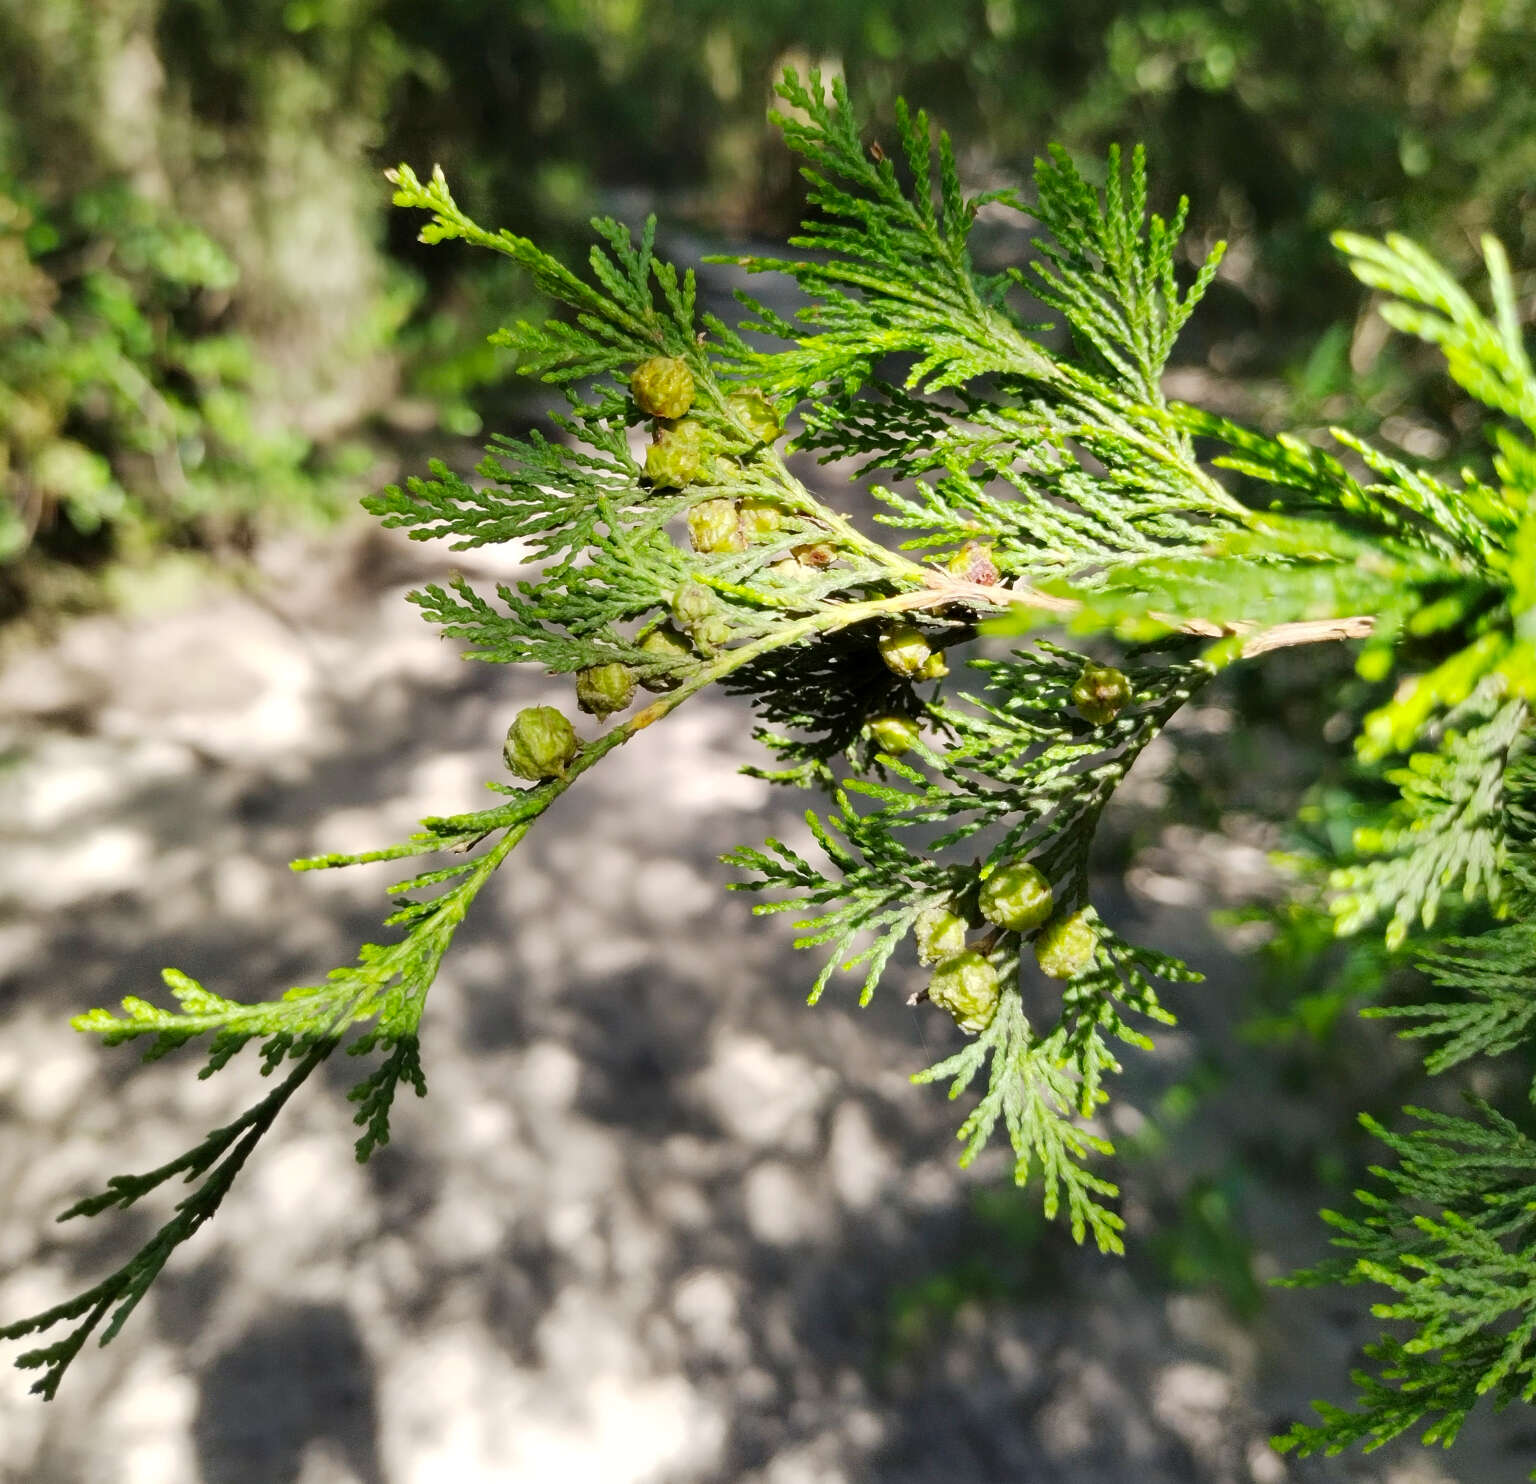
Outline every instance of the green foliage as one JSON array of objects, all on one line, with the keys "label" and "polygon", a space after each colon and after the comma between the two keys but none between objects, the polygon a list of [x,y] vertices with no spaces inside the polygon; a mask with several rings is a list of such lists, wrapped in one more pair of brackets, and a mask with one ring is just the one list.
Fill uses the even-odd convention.
[{"label": "green foliage", "polygon": [[[925,97],[967,133],[983,174],[1015,176],[1047,133],[1086,158],[1127,134],[1144,138],[1169,190],[1194,197],[1193,240],[1237,236],[1244,265],[1221,285],[1222,373],[1289,366],[1321,418],[1345,416],[1354,291],[1323,245],[1327,229],[1408,228],[1463,270],[1469,244],[1491,229],[1519,247],[1536,136],[1524,84],[1533,64],[1533,36],[1519,9],[1412,0],[1391,7],[1299,0],[1235,7],[1212,0],[969,0],[937,10],[886,0],[841,0],[816,7],[742,6],[721,0],[637,0],[627,5],[510,7],[492,0],[310,0],[234,7],[211,0],[0,0],[0,54],[9,60],[0,125],[0,173],[29,181],[56,213],[104,179],[132,178],[212,228],[245,270],[234,311],[285,329],[278,343],[368,387],[356,339],[386,333],[411,391],[438,402],[443,427],[467,435],[490,408],[505,411],[504,367],[475,330],[533,302],[528,286],[502,265],[415,251],[403,231],[384,236],[364,180],[373,159],[451,159],[465,200],[540,228],[541,241],[575,242],[588,201],[612,187],[660,193],[673,211],[733,232],[782,230],[800,204],[785,153],[763,121],[763,104],[785,57],[806,56],[858,80],[871,115],[888,130],[901,92]],[[1376,361],[1375,407],[1409,408],[1442,437],[1461,437],[1444,396],[1413,408],[1423,369]],[[137,59],[164,84],[136,91],[112,86],[120,55]],[[256,389],[244,420],[257,430],[283,400]],[[980,237],[979,262],[995,261],[1005,249],[991,215]],[[83,490],[92,470],[78,462],[49,476]],[[1314,332],[1332,323],[1327,355],[1312,356]]]},{"label": "green foliage", "polygon": [[[1473,1100],[1469,1117],[1410,1107],[1416,1126],[1398,1133],[1363,1115],[1361,1123],[1397,1157],[1394,1167],[1371,1167],[1375,1187],[1357,1190],[1353,1212],[1324,1212],[1343,1254],[1289,1280],[1299,1285],[1330,1283],[1384,1287],[1393,1297],[1372,1307],[1373,1315],[1408,1327],[1408,1337],[1390,1331],[1366,1351],[1371,1368],[1355,1372],[1356,1410],[1319,1402],[1320,1423],[1295,1425],[1280,1446],[1334,1452],[1357,1442],[1372,1448],[1423,1424],[1423,1441],[1450,1444],[1480,1397],[1489,1396],[1495,1407],[1536,1399],[1536,1296],[1531,1289],[1536,1146],[1520,1123],[1481,1100]],[[1531,986],[1536,975],[1536,768],[1524,750],[1504,770],[1500,817],[1504,925],[1431,943],[1418,956],[1430,989],[1414,1002],[1373,1007],[1365,1015],[1409,1021],[1403,1036],[1429,1042],[1428,1071],[1441,1074],[1479,1057],[1497,1057],[1531,1045],[1533,1022]]]},{"label": "green foliage", "polygon": [[[793,186],[762,120],[763,103],[785,58],[799,55],[856,80],[867,116],[886,129],[899,96],[921,97],[1005,179],[1020,175],[1043,138],[1059,138],[1080,157],[1101,157],[1110,141],[1139,136],[1159,163],[1164,188],[1196,201],[1195,237],[1241,236],[1255,261],[1228,290],[1243,324],[1259,329],[1257,357],[1268,365],[1307,357],[1317,333],[1355,308],[1349,282],[1329,260],[1324,237],[1333,228],[1408,230],[1466,268],[1466,245],[1487,229],[1518,242],[1536,148],[1526,82],[1536,57],[1528,15],[1518,6],[1469,7],[1446,0],[1363,6],[1348,0],[1276,0],[1260,6],[1196,0],[965,0],[940,8],[887,0],[832,0],[820,6],[742,6],[726,0],[639,0],[623,7],[543,6],[536,16],[486,0],[465,0],[448,10],[397,0],[383,9],[390,31],[417,61],[393,110],[393,157],[454,159],[473,200],[501,202],[521,220],[571,217],[572,182],[651,181],[664,191],[689,190],[688,207],[702,216],[781,231],[793,220]],[[538,72],[509,84],[501,57],[536,55]],[[1389,392],[1396,406],[1414,387],[1404,376]],[[508,153],[508,136],[528,144]]]},{"label": "green foliage", "polygon": [[[693,277],[654,257],[654,222],[637,236],[601,218],[583,276],[521,236],[479,228],[436,173],[392,172],[398,205],[428,213],[423,239],[468,241],[516,263],[565,316],[500,332],[518,367],[563,390],[557,437],[496,438],[474,484],[441,467],[365,502],[385,524],[464,547],[518,540],[538,573],[487,596],[461,580],[414,595],[425,616],[479,658],[568,675],[603,729],[585,740],[541,707],[536,738],[514,735],[507,762],[530,786],[494,781],[491,808],[434,820],[401,846],[296,863],[304,869],[450,853],[394,888],[396,939],[282,1000],[245,1005],[169,973],[175,1012],[134,998],[76,1021],[111,1043],[147,1037],[151,1056],[210,1034],[208,1072],[255,1039],[267,1071],[296,1064],[258,1108],[158,1171],[118,1178],[70,1215],[131,1203],[180,1173],[200,1183],[169,1223],[115,1275],[72,1301],[0,1330],[8,1338],[70,1325],[64,1338],[21,1356],[50,1396],[84,1340],[111,1312],[110,1339],[174,1248],[212,1214],[244,1159],[294,1089],[341,1041],[377,1062],[354,1090],[362,1158],[388,1137],[389,1104],[401,1084],[425,1089],[417,1040],[431,978],[477,892],[555,800],[614,749],[715,682],[754,699],[772,778],[811,792],[810,844],[737,849],[738,888],[772,893],[756,910],[798,912],[799,945],[822,956],[812,1002],[845,970],[868,1002],[909,937],[948,924],[938,975],[961,964],[976,994],[933,993],[971,1038],[917,1077],[974,1100],[959,1129],[965,1164],[1005,1132],[1019,1185],[1040,1178],[1043,1214],[1110,1252],[1124,1240],[1097,1115],[1121,1055],[1173,1020],[1158,985],[1199,978],[1179,961],[1130,942],[1090,904],[1089,851],[1102,813],[1138,756],[1221,667],[1287,646],[1360,638],[1364,681],[1393,688],[1359,728],[1356,783],[1363,797],[1347,859],[1325,880],[1334,934],[1389,918],[1389,949],[1451,904],[1458,921],[1490,909],[1507,919],[1480,936],[1421,946],[1436,998],[1390,1011],[1431,1042],[1432,1071],[1526,1044],[1536,875],[1531,724],[1536,458],[1526,437],[1536,399],[1502,253],[1490,247],[1491,318],[1427,255],[1398,240],[1340,242],[1362,279],[1394,296],[1396,322],[1444,349],[1453,375],[1500,423],[1490,479],[1412,469],[1341,429],[1338,454],[1165,402],[1161,384],[1176,335],[1214,276],[1219,247],[1186,274],[1178,242],[1187,211],[1151,213],[1143,152],[1111,153],[1098,191],[1059,149],[1036,165],[1036,200],[964,196],[952,146],[901,108],[891,151],[868,147],[841,90],[787,74],[785,137],[804,160],[813,217],[793,243],[806,258],[736,260],[795,278],[809,301],[791,322],[749,299],[743,330],[699,312]],[[1331,1408],[1292,1445],[1331,1448],[1390,1437],[1428,1417],[1431,1435],[1450,1437],[1478,1395],[1536,1395],[1536,1304],[1527,1281],[1531,1159],[1522,1130],[1490,1107],[1478,1123],[1426,1114],[1419,1134],[1380,1133],[1400,1158],[1360,1217],[1334,1217],[1351,1257],[1322,1275],[1394,1289],[1380,1316],[1416,1327],[1408,1341],[1384,1340],[1355,1412]],[[780,430],[793,407],[799,447],[860,463],[903,545],[877,540],[807,488],[786,461]],[[979,273],[970,246],[981,204],[1028,211],[1042,235],[1029,273]],[[1114,667],[1039,637],[959,664],[980,630],[1027,637],[1047,621],[1119,646]],[[700,454],[686,481],[657,476],[635,444],[672,438],[684,409]],[[1003,870],[1038,888],[1035,913],[999,912],[985,884]],[[740,540],[678,541],[703,505],[738,514]],[[1068,977],[1037,984],[1033,949],[1058,964],[1053,921],[1077,924]],[[1021,285],[1062,318],[1064,341],[1009,299]],[[590,706],[591,674],[604,666],[625,682],[613,708]],[[1197,1211],[1201,1241],[1233,1247],[1221,1210]],[[1087,673],[1113,674],[1113,705],[1083,704]],[[657,698],[632,713],[631,675]]]},{"label": "green foliage", "polygon": [[[1358,664],[1362,677],[1379,682],[1399,672],[1389,699],[1365,716],[1356,742],[1363,775],[1393,786],[1395,799],[1356,810],[1353,857],[1327,874],[1335,931],[1345,935],[1387,917],[1386,946],[1399,948],[1416,925],[1430,930],[1447,898],[1462,916],[1481,902],[1514,918],[1512,925],[1429,949],[1423,962],[1438,993],[1429,1003],[1375,1012],[1412,1018],[1407,1034],[1439,1042],[1426,1061],[1432,1073],[1529,1043],[1530,923],[1529,720],[1536,682],[1536,504],[1536,381],[1521,337],[1508,265],[1499,244],[1484,241],[1493,305],[1491,318],[1423,249],[1397,236],[1380,243],[1344,234],[1337,241],[1360,280],[1390,296],[1383,312],[1395,326],[1442,348],[1451,377],[1494,415],[1492,482],[1467,467],[1453,481],[1389,457],[1340,427],[1332,436],[1376,480],[1366,483],[1339,459],[1293,436],[1264,437],[1194,409],[1174,408],[1178,425],[1230,448],[1216,463],[1269,487],[1271,509],[1234,530],[1217,532],[1198,555],[1157,555],[1133,566],[1111,567],[1097,592],[1062,578],[1042,585],[1046,593],[1079,599],[1070,626],[1141,642],[1183,629],[1212,634],[1203,662],[1215,666],[1264,651],[1277,632],[1371,636]],[[1383,1196],[1361,1191],[1363,1218],[1334,1218],[1357,1259],[1319,1270],[1319,1278],[1384,1284],[1403,1297],[1372,1312],[1415,1326],[1407,1342],[1389,1336],[1373,1349],[1355,1412],[1322,1405],[1320,1425],[1294,1429],[1287,1441],[1306,1450],[1384,1441],[1428,1419],[1426,1440],[1450,1441],[1479,1395],[1536,1397],[1524,1356],[1536,1314],[1526,1275],[1531,1248],[1522,1244],[1524,1188],[1508,1199],[1489,1171],[1519,1164],[1518,1127],[1490,1111],[1487,1126],[1432,1119],[1423,1138],[1387,1136],[1400,1161]],[[994,628],[1020,633],[1029,622],[1013,614]]]},{"label": "green foliage", "polygon": [[99,554],[141,557],[160,545],[223,544],[252,526],[339,508],[347,451],[318,457],[303,436],[261,424],[258,370],[246,339],[220,324],[215,306],[237,283],[234,262],[208,236],[122,187],[102,187],[76,196],[61,210],[49,211],[17,183],[0,178],[0,564],[94,548]]},{"label": "green foliage", "polygon": [[[1388,915],[1387,946],[1399,947],[1417,919],[1426,929],[1434,925],[1441,900],[1458,887],[1463,902],[1498,901],[1501,894],[1504,829],[1502,810],[1506,770],[1528,720],[1522,702],[1494,703],[1485,693],[1478,698],[1492,715],[1464,731],[1447,726],[1437,751],[1412,754],[1406,766],[1386,770],[1383,777],[1401,791],[1374,822],[1357,824],[1352,844],[1362,863],[1338,867],[1331,872],[1332,904],[1340,932],[1350,932]],[[1478,716],[1475,706],[1461,707],[1459,717]]]},{"label": "green foliage", "polygon": [[1536,1250],[1536,1145],[1517,1124],[1484,1103],[1473,1102],[1473,1117],[1456,1117],[1414,1107],[1405,1110],[1419,1126],[1399,1134],[1366,1117],[1363,1125],[1398,1157],[1394,1168],[1372,1168],[1381,1189],[1356,1191],[1360,1215],[1323,1214],[1339,1232],[1333,1242],[1351,1255],[1291,1279],[1295,1283],[1366,1283],[1388,1289],[1393,1300],[1373,1305],[1373,1315],[1411,1327],[1407,1342],[1389,1334],[1366,1350],[1372,1368],[1353,1374],[1360,1391],[1355,1412],[1319,1402],[1320,1424],[1296,1424],[1279,1446],[1336,1453],[1357,1442],[1376,1447],[1431,1418],[1422,1441],[1450,1444],[1479,1398],[1490,1395],[1496,1407],[1536,1399],[1536,1294],[1532,1293],[1531,1266]]},{"label": "green foliage", "polygon": [[0,616],[48,618],[61,606],[87,606],[143,585],[131,573],[172,552],[240,556],[269,531],[342,511],[377,473],[377,443],[357,431],[394,391],[386,347],[417,296],[408,275],[382,261],[377,240],[384,204],[363,151],[408,61],[377,25],[374,3],[222,5],[205,0],[0,0],[0,382],[10,394],[0,412]]},{"label": "green foliage", "polygon": [[[1437,1043],[1425,1060],[1431,1073],[1444,1072],[1475,1056],[1498,1056],[1518,1048],[1531,1040],[1536,1019],[1536,1001],[1530,993],[1532,967],[1536,965],[1536,924],[1523,920],[1470,937],[1455,937],[1426,952],[1420,964],[1437,988],[1451,992],[1450,997],[1434,999],[1425,1004],[1371,1008],[1365,1015],[1418,1020],[1404,1035]],[[1510,910],[1529,914],[1533,898],[1528,880]]]},{"label": "green foliage", "polygon": [[[16,1364],[42,1371],[32,1389],[45,1399],[52,1399],[66,1370],[104,1319],[108,1321],[99,1342],[105,1344],[115,1337],[178,1246],[189,1239],[215,1213],[244,1164],[294,1092],[331,1051],[335,1043],[320,1039],[303,1047],[298,1065],[267,1095],[230,1124],[210,1132],[199,1144],[166,1164],[142,1174],[113,1177],[104,1191],[73,1204],[58,1219],[95,1215],[112,1208],[128,1209],[141,1197],[180,1175],[187,1182],[200,1181],[195,1191],[178,1202],[173,1216],[125,1263],[105,1279],[64,1302],[0,1330],[0,1338],[17,1339],[64,1325],[73,1325],[60,1339],[21,1354]],[[280,1062],[288,1043],[281,1043],[266,1071]]]},{"label": "green foliage", "polygon": [[966,1092],[984,1065],[989,1068],[987,1089],[959,1131],[966,1145],[961,1163],[969,1164],[989,1140],[1001,1118],[1015,1153],[1014,1180],[1023,1185],[1036,1169],[1042,1177],[1044,1214],[1055,1220],[1064,1195],[1072,1237],[1080,1243],[1090,1231],[1100,1251],[1122,1253],[1124,1221],[1101,1201],[1119,1194],[1116,1185],[1086,1167],[1091,1156],[1112,1153],[1110,1141],[1076,1124],[1107,1098],[1099,1086],[1103,1073],[1116,1067],[1099,1040],[1091,1043],[1088,1056],[1074,1056],[1064,1029],[1042,1038],[1032,1030],[1017,994],[1004,996],[990,1025],[960,1051],[917,1075],[919,1083],[953,1078],[948,1094],[953,1099]]}]

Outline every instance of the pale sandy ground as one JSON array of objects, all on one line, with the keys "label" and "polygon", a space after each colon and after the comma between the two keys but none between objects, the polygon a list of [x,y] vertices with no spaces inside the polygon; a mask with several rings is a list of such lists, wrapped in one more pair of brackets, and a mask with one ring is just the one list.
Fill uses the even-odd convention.
[{"label": "pale sandy ground", "polygon": [[[431,1097],[397,1108],[394,1143],[365,1168],[353,1163],[344,1066],[306,1091],[259,1152],[217,1221],[180,1255],[116,1344],[84,1353],[52,1406],[28,1397],[22,1374],[0,1370],[0,1478],[15,1484],[680,1484],[738,1480],[761,1484],[1278,1484],[1282,1481],[1515,1484],[1536,1453],[1529,1421],[1482,1422],[1450,1458],[1403,1446],[1366,1458],[1282,1462],[1263,1440],[1321,1390],[1339,1397],[1358,1329],[1337,1295],[1276,1293],[1253,1324],[1235,1322],[1214,1296],[1174,1292],[1149,1254],[1152,1230],[1196,1170],[1247,1166],[1243,1213],[1262,1272],[1317,1255],[1316,1193],[1283,1167],[1288,1150],[1341,1125],[1287,1094],[1261,1056],[1243,1063],[1166,1156],[1125,1168],[1134,1253],[1124,1262],[1077,1252],[1057,1230],[1009,1239],[977,1197],[1007,1190],[1000,1160],[966,1174],[953,1166],[955,1108],[906,1078],[951,1039],[894,984],[865,1012],[837,993],[812,1012],[786,918],[754,919],[714,858],[729,846],[795,827],[798,802],[735,772],[754,752],[742,706],[704,697],[586,778],[516,856],[467,924],[431,1000],[424,1035]],[[199,1083],[189,1057],[145,1067],[68,1031],[71,1010],[147,991],[170,962],[237,996],[259,996],[343,962],[378,920],[388,869],[292,877],[290,856],[397,839],[417,815],[475,805],[516,705],[565,698],[556,682],[460,662],[401,598],[442,560],[403,543],[361,542],[322,558],[288,550],[270,604],[224,595],[160,618],[89,621],[0,677],[5,767],[0,780],[0,1315],[28,1313],[94,1278],[146,1233],[153,1213],[53,1226],[51,1214],[116,1171],[158,1163],[245,1105],[260,1080],[248,1062]],[[1229,1058],[1247,970],[1204,928],[1205,908],[1253,859],[1208,846],[1164,851],[1140,894],[1106,881],[1100,903],[1213,972],[1173,997],[1188,1023],[1127,1075],[1133,1110],[1204,1058]],[[907,1332],[896,1323],[922,1285],[978,1256],[1008,1271],[999,1295]]]}]

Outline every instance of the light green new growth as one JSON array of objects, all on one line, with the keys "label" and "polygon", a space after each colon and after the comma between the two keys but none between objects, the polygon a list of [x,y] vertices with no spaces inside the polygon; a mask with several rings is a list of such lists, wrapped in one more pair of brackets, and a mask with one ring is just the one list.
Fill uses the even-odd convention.
[{"label": "light green new growth", "polygon": [[[355,1090],[361,1159],[386,1140],[397,1087],[425,1088],[417,1037],[432,977],[479,889],[547,810],[610,752],[714,683],[754,700],[770,778],[811,790],[815,860],[777,841],[731,853],[741,889],[775,893],[756,910],[799,912],[797,943],[824,955],[810,1000],[846,970],[867,1003],[920,916],[952,913],[1003,983],[995,1014],[961,1049],[916,1077],[977,1098],[959,1130],[968,1163],[1002,1126],[1021,1183],[1040,1175],[1046,1212],[1109,1252],[1123,1248],[1114,1186],[1092,1163],[1112,1148],[1093,1124],[1121,1054],[1171,1019],[1155,984],[1199,977],[1099,922],[1088,967],[1051,985],[1054,1020],[1032,1024],[1019,988],[1033,934],[983,922],[977,891],[991,872],[1026,860],[1048,880],[1056,914],[1088,908],[1090,847],[1099,818],[1137,756],[1223,665],[1288,645],[1362,637],[1361,674],[1387,687],[1359,735],[1360,773],[1397,789],[1389,805],[1361,803],[1354,859],[1333,863],[1329,888],[1339,933],[1387,919],[1390,944],[1484,902],[1506,923],[1421,952],[1441,998],[1394,1011],[1431,1044],[1431,1071],[1530,1044],[1535,891],[1528,755],[1536,637],[1536,393],[1503,251],[1487,243],[1492,318],[1418,248],[1397,238],[1338,240],[1359,278],[1386,294],[1392,323],[1441,347],[1455,380],[1499,416],[1490,479],[1412,469],[1339,431],[1337,454],[1164,401],[1160,383],[1177,335],[1219,267],[1220,249],[1181,272],[1184,202],[1168,221],[1150,212],[1144,155],[1111,153],[1096,190],[1059,148],[1037,163],[1034,198],[963,195],[949,140],[903,109],[891,150],[869,146],[840,87],[789,74],[781,128],[804,162],[812,214],[789,259],[731,258],[751,271],[790,274],[809,302],[791,321],[750,298],[740,331],[698,310],[693,276],[655,258],[653,221],[638,236],[603,218],[583,277],[510,232],[487,233],[457,208],[441,173],[392,172],[398,205],[427,212],[423,241],[458,239],[512,257],[566,316],[498,333],[520,369],[564,389],[557,437],[496,438],[472,483],[441,466],[364,502],[387,525],[465,548],[518,540],[539,574],[484,595],[462,579],[412,595],[426,617],[479,658],[573,676],[598,668],[623,699],[637,679],[656,699],[618,712],[555,777],[524,787],[491,782],[501,801],[376,852],[296,862],[301,870],[421,856],[444,858],[394,887],[396,940],[284,999],[243,1005],[168,971],[174,1012],[134,998],[74,1022],[110,1043],[148,1037],[151,1057],[210,1034],[207,1075],[253,1040],[281,1083],[249,1113],[160,1170],[117,1178],[66,1216],[128,1205],[178,1175],[196,1186],[166,1225],[115,1274],[71,1301],[0,1330],[6,1339],[66,1326],[64,1337],[20,1356],[46,1397],[97,1326],[111,1339],[175,1248],[205,1221],[294,1089],[338,1046],[381,1058]],[[1419,1133],[1383,1135],[1402,1160],[1357,1218],[1336,1217],[1347,1256],[1331,1276],[1387,1285],[1413,1338],[1383,1343],[1354,1413],[1331,1408],[1289,1442],[1326,1449],[1390,1436],[1424,1419],[1449,1437],[1478,1394],[1533,1396],[1536,1299],[1527,1282],[1532,1154],[1516,1126],[1487,1109],[1478,1123],[1424,1117]],[[1038,638],[1006,657],[971,661],[943,687],[894,672],[878,641],[900,622],[939,654],[988,630],[1022,636],[1047,623],[1141,648],[1116,660],[1129,695],[1092,723],[1072,695],[1089,657]],[[860,529],[794,474],[776,430],[795,413],[797,447],[859,466],[898,545]],[[1040,232],[1028,270],[980,274],[967,244],[979,208],[1026,210]],[[659,356],[684,421],[671,426],[635,405],[630,375]],[[1071,344],[1054,350],[1013,302],[1019,290],[1058,316]],[[688,465],[635,455],[632,438],[674,439],[687,429]],[[709,504],[693,525],[725,536],[678,543],[690,511]]]}]

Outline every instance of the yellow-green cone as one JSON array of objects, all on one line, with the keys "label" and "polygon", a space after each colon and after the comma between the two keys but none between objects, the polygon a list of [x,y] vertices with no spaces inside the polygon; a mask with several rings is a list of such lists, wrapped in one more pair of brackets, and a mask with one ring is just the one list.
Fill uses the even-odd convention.
[{"label": "yellow-green cone", "polygon": [[982,883],[978,900],[981,913],[988,920],[1013,932],[1028,932],[1046,922],[1051,913],[1053,896],[1049,883],[1042,873],[1032,865],[1022,862],[1001,867]]},{"label": "yellow-green cone", "polygon": [[920,630],[909,624],[897,624],[886,630],[879,638],[878,647],[882,660],[893,673],[906,679],[925,680],[938,678],[948,673],[948,668],[941,655],[933,650]]},{"label": "yellow-green cone", "polygon": [[754,390],[734,393],[727,398],[727,411],[741,422],[758,441],[769,444],[779,437],[782,430],[780,422],[772,406],[760,392]]},{"label": "yellow-green cone", "polygon": [[1071,695],[1076,708],[1083,717],[1095,725],[1103,725],[1112,720],[1132,697],[1127,677],[1116,668],[1087,665],[1072,687]]},{"label": "yellow-green cone", "polygon": [[691,543],[695,551],[708,554],[745,550],[746,540],[736,504],[728,499],[704,500],[689,511],[687,519]]},{"label": "yellow-green cone", "polygon": [[687,363],[677,358],[657,356],[646,359],[636,368],[630,379],[631,392],[640,409],[651,416],[673,419],[682,417],[694,403],[695,385]]},{"label": "yellow-green cone", "polygon": [[901,756],[915,747],[920,735],[920,728],[911,718],[897,714],[886,714],[870,718],[865,724],[866,733],[875,741],[882,751],[892,756]]},{"label": "yellow-green cone", "polygon": [[914,937],[919,963],[926,966],[938,963],[964,951],[967,925],[962,917],[941,906],[933,906],[923,911],[914,922]]},{"label": "yellow-green cone", "polygon": [[763,541],[771,538],[787,523],[784,511],[772,501],[758,497],[746,497],[738,503],[740,526],[748,541]]},{"label": "yellow-green cone", "polygon": [[699,479],[703,465],[703,427],[694,420],[686,418],[673,426],[659,429],[654,440],[647,448],[645,458],[645,475],[658,488],[682,488]]},{"label": "yellow-green cone", "polygon": [[577,753],[579,745],[572,723],[554,707],[536,706],[520,710],[508,730],[503,750],[505,765],[515,775],[535,782],[563,775],[567,766]]},{"label": "yellow-green cone", "polygon": [[[644,654],[661,661],[694,660],[694,649],[685,636],[670,625],[663,625],[649,633],[639,646]],[[675,669],[650,673],[640,681],[645,690],[657,693],[675,690],[682,682],[683,676]]]},{"label": "yellow-green cone", "polygon": [[1061,917],[1046,924],[1035,938],[1033,946],[1038,965],[1043,973],[1052,978],[1071,979],[1089,970],[1095,959],[1099,939],[1087,908]]},{"label": "yellow-green cone", "polygon": [[973,950],[965,950],[943,961],[935,971],[928,985],[928,996],[931,1002],[948,1012],[962,1030],[974,1034],[986,1029],[994,1017],[1000,995],[1000,983],[995,969],[981,954]]},{"label": "yellow-green cone", "polygon": [[581,710],[602,720],[611,714],[625,709],[632,703],[637,683],[634,673],[623,664],[615,662],[583,669],[576,673],[576,692],[578,705]]}]

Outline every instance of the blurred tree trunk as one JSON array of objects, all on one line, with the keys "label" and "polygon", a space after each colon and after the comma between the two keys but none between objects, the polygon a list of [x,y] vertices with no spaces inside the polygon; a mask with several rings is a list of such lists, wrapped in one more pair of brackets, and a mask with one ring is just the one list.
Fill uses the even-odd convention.
[{"label": "blurred tree trunk", "polygon": [[110,179],[125,179],[135,190],[209,232],[234,257],[242,276],[223,312],[252,342],[270,373],[257,414],[321,441],[380,406],[395,390],[394,360],[388,352],[390,279],[381,250],[386,188],[368,157],[380,89],[387,87],[400,61],[380,32],[367,26],[372,0],[348,4],[344,22],[308,36],[303,5],[251,0],[227,8],[221,0],[0,0],[0,88],[0,163],[55,203]]}]

